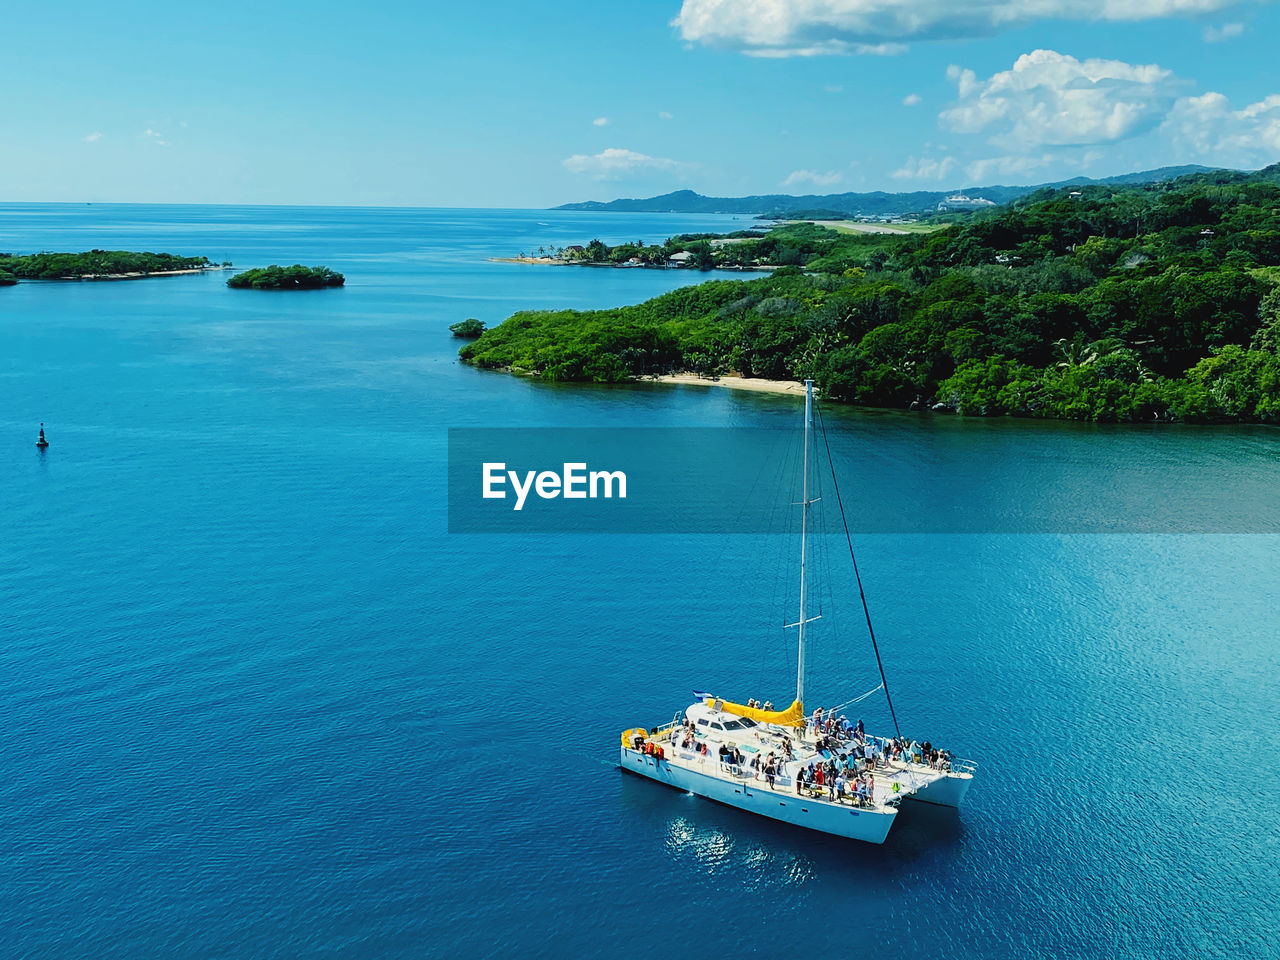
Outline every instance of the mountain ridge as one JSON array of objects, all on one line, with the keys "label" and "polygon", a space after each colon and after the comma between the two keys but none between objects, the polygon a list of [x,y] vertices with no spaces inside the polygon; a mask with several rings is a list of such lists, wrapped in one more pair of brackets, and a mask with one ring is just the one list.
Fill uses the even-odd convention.
[{"label": "mountain ridge", "polygon": [[971,186],[941,191],[914,191],[894,193],[882,191],[800,195],[770,194],[732,198],[703,196],[688,188],[648,198],[622,198],[609,201],[586,201],[563,204],[551,209],[615,212],[702,213],[764,216],[817,211],[828,213],[868,216],[906,215],[935,210],[939,202],[958,193],[982,197],[1002,205],[1045,188],[1054,189],[1075,186],[1139,184],[1174,179],[1191,174],[1215,172],[1219,169],[1196,164],[1163,167],[1103,178],[1076,177],[1066,180],[1023,186],[999,185]]}]

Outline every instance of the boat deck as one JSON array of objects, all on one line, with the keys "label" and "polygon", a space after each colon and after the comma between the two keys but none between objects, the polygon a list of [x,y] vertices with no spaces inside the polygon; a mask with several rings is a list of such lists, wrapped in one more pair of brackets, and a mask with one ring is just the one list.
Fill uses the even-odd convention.
[{"label": "boat deck", "polygon": [[[699,729],[695,735],[698,742],[707,744],[708,752],[704,754],[680,747],[671,738],[671,724],[653,730],[648,739],[664,747],[664,762],[731,783],[751,783],[758,789],[769,789],[764,772],[721,762],[717,752],[722,743],[742,751],[749,762],[752,755],[764,759],[771,751],[780,758],[783,750],[782,734],[761,728],[752,732],[750,744],[741,736],[732,738]],[[917,763],[894,761],[881,757],[879,763],[869,771],[874,779],[873,791],[865,803],[847,793],[842,800],[836,798],[830,785],[805,784],[801,796],[813,802],[882,811],[950,776],[948,772]],[[833,758],[831,752],[821,753],[816,750],[814,741],[798,735],[799,731],[792,731],[797,735],[790,736],[794,759],[780,764],[773,788],[775,792],[797,795],[795,775],[801,769]],[[851,751],[856,743],[848,740],[847,747]],[[847,776],[851,788],[854,778]]]}]

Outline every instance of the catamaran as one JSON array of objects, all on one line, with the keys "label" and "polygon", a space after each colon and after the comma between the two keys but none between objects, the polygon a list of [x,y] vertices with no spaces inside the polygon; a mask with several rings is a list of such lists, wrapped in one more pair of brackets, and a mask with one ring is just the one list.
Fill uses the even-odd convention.
[{"label": "catamaran", "polygon": [[[869,614],[865,617],[880,670],[880,686],[833,708],[805,714],[805,626],[817,619],[807,607],[810,515],[810,447],[813,424],[813,380],[806,380],[801,495],[799,612],[795,622],[787,625],[798,629],[795,701],[781,711],[751,699],[744,704],[695,690],[695,702],[673,720],[654,729],[632,728],[621,733],[619,761],[621,769],[739,809],[808,829],[874,843],[884,843],[896,819],[901,801],[907,798],[957,808],[965,796],[978,768],[974,763],[901,736]],[[859,724],[853,729],[838,711],[883,689],[894,727],[894,737],[869,735]],[[850,553],[864,610],[867,604],[850,539]]]}]

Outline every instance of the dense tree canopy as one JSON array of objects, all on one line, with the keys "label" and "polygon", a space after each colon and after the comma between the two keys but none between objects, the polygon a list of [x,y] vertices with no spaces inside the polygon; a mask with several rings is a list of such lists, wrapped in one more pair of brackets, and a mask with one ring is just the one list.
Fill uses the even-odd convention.
[{"label": "dense tree canopy", "polygon": [[797,265],[828,272],[860,263],[881,247],[893,247],[900,237],[880,234],[844,235],[822,226],[802,222],[787,225],[763,232],[759,229],[739,231],[725,235],[707,234],[686,234],[674,236],[663,243],[647,245],[641,241],[610,246],[595,238],[587,244],[550,250],[550,256],[572,263],[657,266],[683,266],[707,270]]},{"label": "dense tree canopy", "polygon": [[462,338],[473,339],[480,336],[485,330],[486,326],[483,321],[473,318],[468,318],[451,325],[449,328],[453,336]]},{"label": "dense tree canopy", "polygon": [[704,255],[710,266],[753,261],[793,264],[751,282],[714,281],[675,291],[638,305],[598,311],[527,311],[516,314],[461,350],[463,359],[484,367],[506,368],[552,380],[615,380],[674,371],[797,379],[812,376],[830,398],[871,405],[942,404],[965,413],[1089,419],[1280,420],[1280,294],[1280,165],[1250,175],[1215,172],[1147,186],[1041,190],[1006,208],[976,214],[937,232],[907,236],[845,235],[813,225],[793,226],[758,235],[681,237],[653,247],[588,245],[583,253],[611,260],[678,248]]},{"label": "dense tree canopy", "polygon": [[49,280],[145,274],[170,271],[199,269],[211,265],[207,257],[184,257],[163,253],[95,250],[79,253],[54,253],[46,252],[29,255],[0,254],[0,285],[7,285],[6,276],[14,280]]},{"label": "dense tree canopy", "polygon": [[235,275],[226,282],[229,287],[250,289],[291,290],[317,289],[342,286],[345,282],[344,276],[323,266],[309,267],[298,264],[286,267],[273,264],[267,267],[248,270]]}]

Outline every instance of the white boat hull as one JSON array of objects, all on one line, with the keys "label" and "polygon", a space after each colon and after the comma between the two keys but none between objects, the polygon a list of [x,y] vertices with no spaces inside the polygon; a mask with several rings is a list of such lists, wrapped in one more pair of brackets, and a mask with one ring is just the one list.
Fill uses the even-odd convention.
[{"label": "white boat hull", "polygon": [[965,796],[973,780],[972,773],[948,773],[909,794],[908,799],[916,800],[949,807],[959,807]]},{"label": "white boat hull", "polygon": [[782,789],[771,790],[760,780],[730,780],[710,775],[664,760],[660,761],[629,748],[620,747],[620,766],[624,770],[739,809],[807,829],[877,844],[884,842],[895,820],[897,808],[881,806],[870,809],[857,809],[849,805],[813,801]]}]

